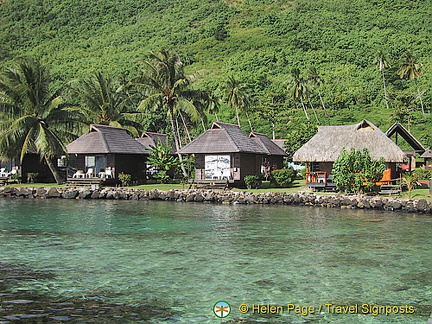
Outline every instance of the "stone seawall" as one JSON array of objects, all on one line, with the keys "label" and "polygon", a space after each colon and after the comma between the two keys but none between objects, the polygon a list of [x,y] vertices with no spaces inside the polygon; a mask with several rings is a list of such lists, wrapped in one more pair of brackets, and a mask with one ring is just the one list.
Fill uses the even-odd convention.
[{"label": "stone seawall", "polygon": [[53,198],[72,199],[103,199],[126,200],[159,200],[181,202],[214,203],[227,204],[270,204],[304,206],[313,206],[334,208],[362,209],[411,212],[432,214],[432,202],[425,199],[411,200],[389,197],[359,195],[355,196],[335,195],[319,195],[309,192],[287,193],[270,192],[266,193],[235,192],[231,191],[202,189],[161,191],[157,190],[146,190],[126,188],[105,188],[101,189],[75,188],[23,188],[1,187],[0,192],[0,197],[11,197],[32,199],[36,198],[49,199]]}]

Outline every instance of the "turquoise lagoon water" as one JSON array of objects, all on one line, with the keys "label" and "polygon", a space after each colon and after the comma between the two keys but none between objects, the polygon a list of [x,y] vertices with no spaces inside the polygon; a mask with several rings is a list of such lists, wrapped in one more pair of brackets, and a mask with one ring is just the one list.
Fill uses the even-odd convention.
[{"label": "turquoise lagoon water", "polygon": [[[231,320],[247,319],[259,322],[302,323],[425,323],[429,316],[419,312],[401,315],[330,314],[325,307],[318,313],[319,304],[349,305],[362,304],[428,307],[432,304],[432,217],[426,215],[301,207],[273,206],[238,206],[146,201],[89,201],[0,199],[0,263],[24,264],[35,270],[52,271],[55,275],[54,279],[26,282],[24,288],[55,296],[84,296],[98,291],[111,302],[135,304],[150,302],[171,308],[177,314],[164,323],[219,323]],[[238,310],[239,304],[284,305],[283,313],[273,315],[243,314]],[[218,319],[212,311],[214,303],[221,300],[229,302],[233,311],[226,319]],[[315,306],[315,314],[305,316],[285,311],[287,303],[302,306]]]}]

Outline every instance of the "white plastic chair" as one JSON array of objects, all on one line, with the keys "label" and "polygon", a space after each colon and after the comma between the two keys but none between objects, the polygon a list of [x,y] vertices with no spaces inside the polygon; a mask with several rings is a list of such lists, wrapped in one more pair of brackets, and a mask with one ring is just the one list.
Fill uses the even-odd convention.
[{"label": "white plastic chair", "polygon": [[87,171],[86,176],[87,178],[91,178],[94,177],[94,172],[93,168],[89,168]]},{"label": "white plastic chair", "polygon": [[108,178],[113,178],[112,170],[109,166],[107,169],[106,167],[105,173],[105,177]]}]

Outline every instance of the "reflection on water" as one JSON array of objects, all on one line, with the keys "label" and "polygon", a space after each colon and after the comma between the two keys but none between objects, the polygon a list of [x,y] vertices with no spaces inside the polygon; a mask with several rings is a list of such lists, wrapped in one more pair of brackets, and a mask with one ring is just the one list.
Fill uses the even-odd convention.
[{"label": "reflection on water", "polygon": [[[425,323],[432,302],[431,217],[425,215],[282,206],[238,206],[132,201],[86,201],[1,199],[0,204],[0,262],[26,265],[33,269],[53,273],[56,277],[22,283],[14,289],[32,289],[55,296],[86,296],[98,291],[104,292],[103,297],[111,302],[139,304],[145,302],[165,306],[180,314],[169,322],[220,322],[213,313],[212,306],[219,300],[229,301],[233,310],[228,319],[255,319],[268,322],[325,323]],[[414,305],[419,311],[413,315],[367,315],[355,314],[343,315],[323,313],[306,316],[285,313],[276,315],[241,314],[238,309],[239,304],[261,304],[284,305],[288,303],[317,306],[328,303],[340,305],[370,304],[379,305]]]}]

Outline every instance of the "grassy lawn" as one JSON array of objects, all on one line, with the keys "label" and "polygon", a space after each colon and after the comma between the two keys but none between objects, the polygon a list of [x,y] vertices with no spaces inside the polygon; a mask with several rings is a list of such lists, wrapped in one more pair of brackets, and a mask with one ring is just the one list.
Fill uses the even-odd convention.
[{"label": "grassy lawn", "polygon": [[67,186],[63,184],[61,185],[59,185],[55,183],[14,183],[6,185],[9,187],[20,188],[62,188]]},{"label": "grassy lawn", "polygon": [[268,181],[263,181],[261,188],[255,189],[251,189],[233,188],[233,191],[246,192],[258,193],[275,192],[293,193],[301,191],[310,191],[310,189],[305,185],[305,181],[303,180],[295,180],[290,187],[284,188],[271,188],[270,186],[270,182]]},{"label": "grassy lawn", "polygon": [[189,184],[180,184],[175,183],[171,184],[147,184],[135,186],[127,187],[130,188],[146,190],[152,190],[157,189],[162,191],[166,191],[176,189],[187,189],[189,188]]},{"label": "grassy lawn", "polygon": [[[432,200],[432,195],[428,195],[429,193],[429,188],[424,188],[420,189],[414,189],[412,192],[411,199],[415,200],[420,199],[425,199]],[[401,196],[404,199],[409,199],[408,194],[408,192],[403,192]]]}]

